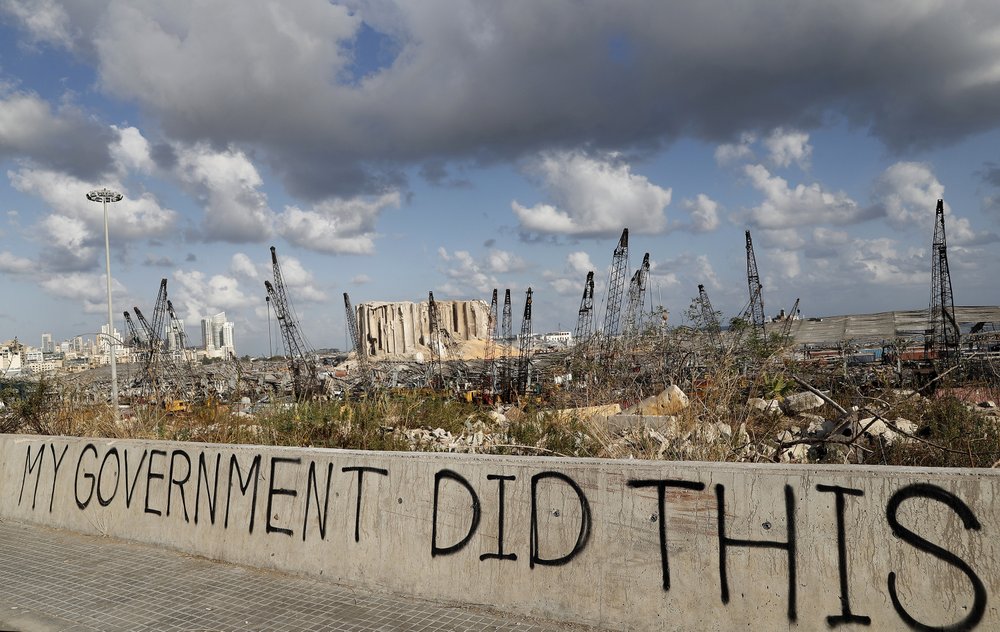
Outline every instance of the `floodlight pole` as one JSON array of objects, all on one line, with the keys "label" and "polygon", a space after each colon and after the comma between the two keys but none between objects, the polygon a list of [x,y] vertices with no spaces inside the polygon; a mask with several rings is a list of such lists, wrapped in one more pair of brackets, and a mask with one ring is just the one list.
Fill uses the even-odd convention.
[{"label": "floodlight pole", "polygon": [[107,336],[109,351],[111,374],[111,390],[113,415],[115,420],[119,420],[119,403],[116,362],[116,349],[113,323],[112,290],[110,259],[108,210],[107,203],[120,201],[124,198],[121,193],[105,188],[89,192],[86,196],[88,200],[103,203],[104,230],[106,257],[107,304],[108,310],[108,329]]}]

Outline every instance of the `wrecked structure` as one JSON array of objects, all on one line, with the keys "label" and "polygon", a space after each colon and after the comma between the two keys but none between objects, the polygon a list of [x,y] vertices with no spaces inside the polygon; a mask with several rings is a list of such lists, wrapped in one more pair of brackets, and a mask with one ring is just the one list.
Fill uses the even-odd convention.
[{"label": "wrecked structure", "polygon": [[[432,336],[429,303],[425,301],[417,303],[405,301],[401,302],[368,302],[358,305],[357,311],[359,335],[364,344],[369,357],[411,357],[430,349]],[[488,340],[490,336],[490,308],[483,300],[436,301],[438,333],[443,345],[472,340]]]}]

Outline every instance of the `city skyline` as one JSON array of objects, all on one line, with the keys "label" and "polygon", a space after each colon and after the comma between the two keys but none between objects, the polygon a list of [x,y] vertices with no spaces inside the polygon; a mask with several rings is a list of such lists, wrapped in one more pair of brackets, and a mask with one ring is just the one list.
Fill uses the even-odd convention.
[{"label": "city skyline", "polygon": [[985,0],[937,4],[802,2],[793,15],[777,0],[747,4],[655,2],[521,6],[466,0],[458,11],[447,3],[306,2],[277,7],[265,2],[147,3],[11,0],[0,5],[0,272],[0,338],[38,339],[44,331],[61,340],[98,331],[106,315],[102,211],[84,195],[105,185],[126,195],[109,208],[115,326],[122,331],[121,311],[152,308],[161,277],[188,333],[199,331],[201,318],[224,311],[238,332],[238,352],[259,355],[281,348],[277,324],[269,319],[263,282],[272,277],[268,247],[274,245],[305,339],[315,348],[347,348],[342,292],[356,305],[367,302],[480,299],[510,287],[518,324],[526,290],[532,287],[535,331],[573,330],[587,271],[595,271],[597,320],[601,318],[613,248],[622,229],[630,228],[630,272],[650,252],[649,305],[664,305],[677,325],[702,284],[728,319],[748,302],[742,233],[752,230],[768,317],[800,300],[802,315],[815,316],[921,308],[929,302],[934,207],[939,197],[946,202],[949,253],[956,305],[1000,305],[1000,49],[1000,6]]}]

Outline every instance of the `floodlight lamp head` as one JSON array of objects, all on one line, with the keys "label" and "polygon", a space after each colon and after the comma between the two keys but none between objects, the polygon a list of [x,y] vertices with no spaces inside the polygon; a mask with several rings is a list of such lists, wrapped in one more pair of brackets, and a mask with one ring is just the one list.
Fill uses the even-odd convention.
[{"label": "floodlight lamp head", "polygon": [[98,190],[91,191],[85,195],[88,200],[96,202],[117,202],[122,200],[124,196],[121,193],[105,188]]}]

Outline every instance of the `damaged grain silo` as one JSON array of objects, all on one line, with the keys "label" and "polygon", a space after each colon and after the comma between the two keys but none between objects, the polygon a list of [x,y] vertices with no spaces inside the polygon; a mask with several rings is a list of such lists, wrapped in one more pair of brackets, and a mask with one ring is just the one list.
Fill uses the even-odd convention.
[{"label": "damaged grain silo", "polygon": [[[416,303],[406,301],[402,302],[368,302],[360,304],[357,309],[359,333],[370,357],[414,357],[429,350],[431,340],[429,306],[426,301]],[[489,336],[489,306],[482,300],[436,301],[437,308],[439,333],[444,346],[472,340],[486,340]]]}]

